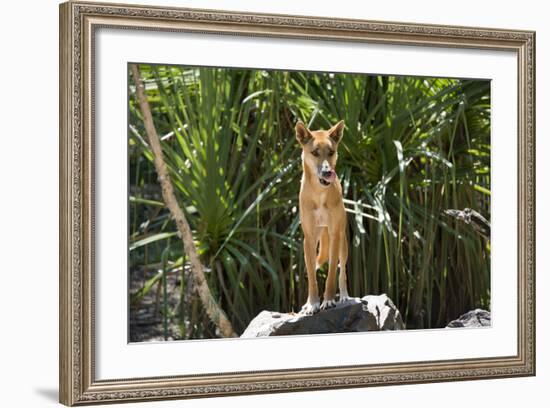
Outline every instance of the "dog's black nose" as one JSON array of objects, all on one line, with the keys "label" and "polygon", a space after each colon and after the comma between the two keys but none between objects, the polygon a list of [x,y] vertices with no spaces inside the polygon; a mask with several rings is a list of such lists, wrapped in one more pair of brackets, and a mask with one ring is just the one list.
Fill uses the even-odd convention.
[{"label": "dog's black nose", "polygon": [[330,177],[332,173],[332,171],[328,170],[330,171],[322,171],[321,175],[324,177]]}]

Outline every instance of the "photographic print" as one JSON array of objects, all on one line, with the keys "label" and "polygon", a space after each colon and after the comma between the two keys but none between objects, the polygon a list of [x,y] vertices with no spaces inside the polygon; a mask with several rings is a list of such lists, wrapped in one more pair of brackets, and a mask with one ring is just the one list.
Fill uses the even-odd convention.
[{"label": "photographic print", "polygon": [[535,31],[224,11],[71,1],[60,5],[59,352],[59,401],[69,405],[189,398],[529,376],[535,373]]},{"label": "photographic print", "polygon": [[442,329],[491,326],[491,84],[490,80],[383,75],[359,73],[290,71],[244,68],[140,64],[128,64],[128,282],[129,342],[137,342],[341,333],[387,330]]}]

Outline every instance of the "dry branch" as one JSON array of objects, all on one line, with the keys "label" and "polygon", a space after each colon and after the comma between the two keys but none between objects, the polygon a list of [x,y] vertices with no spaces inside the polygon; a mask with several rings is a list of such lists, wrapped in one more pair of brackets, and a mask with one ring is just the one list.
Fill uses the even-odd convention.
[{"label": "dry branch", "polygon": [[455,218],[456,219],[463,222],[468,225],[472,226],[474,230],[489,240],[491,233],[491,227],[490,222],[479,213],[475,210],[468,208],[463,209],[465,210],[448,209],[444,211],[444,213]]},{"label": "dry branch", "polygon": [[149,104],[144,89],[143,83],[141,79],[138,66],[134,64],[130,64],[131,69],[136,85],[136,92],[146,131],[151,147],[154,159],[154,164],[161,186],[163,199],[177,225],[178,230],[183,242],[185,252],[189,259],[191,264],[194,281],[199,296],[211,321],[216,325],[223,337],[237,337],[230,322],[224,312],[213,297],[207,282],[204,272],[203,266],[198,256],[190,227],[176,199],[171,181],[163,156],[160,140],[155,128]]}]

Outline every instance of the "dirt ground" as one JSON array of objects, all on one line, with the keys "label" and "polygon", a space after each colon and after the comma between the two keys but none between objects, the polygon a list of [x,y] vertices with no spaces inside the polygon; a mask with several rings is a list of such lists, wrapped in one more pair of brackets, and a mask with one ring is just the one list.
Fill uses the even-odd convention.
[{"label": "dirt ground", "polygon": [[[130,302],[130,342],[160,341],[181,339],[180,328],[173,321],[177,319],[168,319],[168,323],[167,337],[164,336],[162,309],[163,301],[161,279],[155,284],[143,298],[137,302]],[[174,310],[178,305],[180,298],[179,282],[180,274],[167,274],[167,282],[168,304],[169,310]],[[158,272],[149,269],[148,271],[133,271],[130,275],[130,297],[141,289],[146,281],[154,277]]]}]

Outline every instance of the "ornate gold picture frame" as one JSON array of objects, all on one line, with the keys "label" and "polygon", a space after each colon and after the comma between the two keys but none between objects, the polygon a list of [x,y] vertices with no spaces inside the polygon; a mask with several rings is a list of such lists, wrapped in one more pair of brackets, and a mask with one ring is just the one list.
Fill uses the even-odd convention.
[{"label": "ornate gold picture frame", "polygon": [[[524,31],[321,18],[143,6],[67,2],[60,5],[60,326],[60,402],[67,405],[169,399],[384,385],[524,376],[535,375],[535,32]],[[111,29],[231,35],[239,37],[262,37],[409,46],[421,46],[514,52],[517,57],[517,158],[518,162],[517,185],[518,192],[517,237],[517,354],[504,356],[364,365],[350,365],[244,372],[198,374],[178,376],[96,379],[95,319],[95,189],[95,138],[94,53],[96,29],[107,28]]]}]

